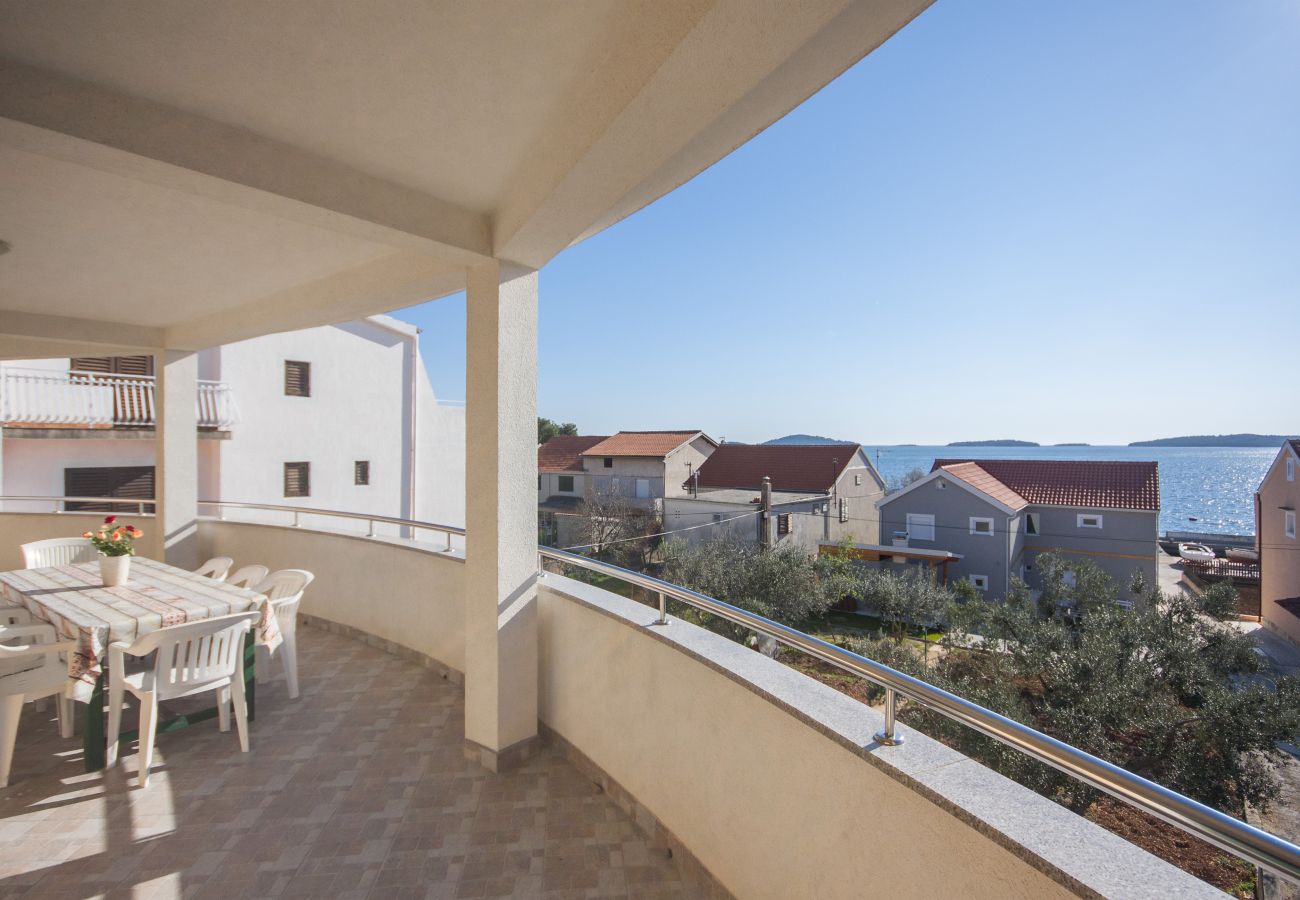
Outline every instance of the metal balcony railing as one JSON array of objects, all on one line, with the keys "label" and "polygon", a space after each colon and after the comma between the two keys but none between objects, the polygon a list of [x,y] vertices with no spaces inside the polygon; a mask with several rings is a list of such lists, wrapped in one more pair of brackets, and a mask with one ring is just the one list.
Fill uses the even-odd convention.
[{"label": "metal balcony railing", "polygon": [[[155,377],[75,371],[5,368],[0,383],[0,420],[11,426],[108,428],[113,427],[149,427],[155,424]],[[196,410],[199,427],[226,430],[239,422],[239,412],[230,385],[221,382],[200,380],[197,386]]]},{"label": "metal balcony railing", "polygon": [[[1213,845],[1300,885],[1300,847],[993,711],[865,657],[717,599],[644,574],[557,549],[538,546],[539,577],[545,576],[540,567],[544,558],[607,576],[643,588],[658,597],[658,625],[668,625],[667,600],[672,599],[750,630],[873,683],[886,691],[885,722],[876,742],[907,752],[895,719],[896,703],[900,696],[973,729]],[[372,535],[375,522],[400,524],[412,530],[443,532],[450,551],[452,536],[466,536],[462,528],[393,517],[267,504],[201,500],[200,505],[221,511],[242,509],[290,513],[293,525],[300,525],[300,515],[328,516],[369,521]],[[35,498],[0,497],[0,502]],[[69,498],[40,498],[58,503]]]}]

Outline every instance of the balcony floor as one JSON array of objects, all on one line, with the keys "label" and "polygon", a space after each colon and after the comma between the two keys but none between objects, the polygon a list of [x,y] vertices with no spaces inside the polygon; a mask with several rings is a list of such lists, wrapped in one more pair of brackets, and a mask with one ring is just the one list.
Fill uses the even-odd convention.
[{"label": "balcony floor", "polygon": [[9,787],[0,792],[0,897],[454,897],[692,897],[673,862],[652,847],[624,813],[550,747],[517,771],[496,776],[463,759],[463,691],[428,670],[348,638],[303,626],[299,641],[302,697],[289,701],[282,680],[259,686],[251,753],[241,755],[234,732],[220,733],[214,720],[159,738],[149,789],[137,788],[134,746],[115,770],[93,774],[82,772],[80,738],[60,740],[52,716],[26,704]]}]

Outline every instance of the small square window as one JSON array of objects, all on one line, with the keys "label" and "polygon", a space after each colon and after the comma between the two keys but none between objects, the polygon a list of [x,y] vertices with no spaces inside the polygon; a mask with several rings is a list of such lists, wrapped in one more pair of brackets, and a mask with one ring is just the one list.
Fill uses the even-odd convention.
[{"label": "small square window", "polygon": [[1286,537],[1292,539],[1296,538],[1297,527],[1296,522],[1296,512],[1292,510],[1286,510],[1284,517],[1284,525]]},{"label": "small square window", "polygon": [[985,535],[990,536],[994,534],[994,520],[991,518],[979,517],[970,517],[969,524],[970,533],[974,535]]},{"label": "small square window", "polygon": [[285,361],[285,377],[284,392],[286,396],[310,397],[311,393],[311,363],[302,361]]},{"label": "small square window", "polygon": [[1101,515],[1089,514],[1078,514],[1077,519],[1077,528],[1103,529],[1103,518]]},{"label": "small square window", "polygon": [[972,586],[981,591],[988,591],[988,576],[984,575],[970,575],[969,580]]},{"label": "small square window", "polygon": [[557,478],[557,491],[565,493],[570,493],[574,492],[574,476],[568,475],[559,475]]},{"label": "small square window", "polygon": [[354,462],[354,484],[361,486],[369,485],[370,481],[370,462],[367,460],[359,460]]},{"label": "small square window", "polygon": [[310,497],[310,462],[285,462],[284,467],[284,497]]},{"label": "small square window", "polygon": [[605,457],[603,460],[603,468],[613,468],[613,459],[609,457]]},{"label": "small square window", "polygon": [[856,474],[854,477],[854,485],[862,485],[862,475]]},{"label": "small square window", "polygon": [[1036,513],[1027,513],[1025,517],[1025,531],[1026,535],[1038,535],[1040,532],[1040,514]]}]

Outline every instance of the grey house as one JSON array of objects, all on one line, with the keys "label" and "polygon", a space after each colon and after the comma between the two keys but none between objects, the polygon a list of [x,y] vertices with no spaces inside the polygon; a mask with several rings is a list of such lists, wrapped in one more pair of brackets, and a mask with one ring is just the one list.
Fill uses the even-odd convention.
[{"label": "grey house", "polygon": [[1038,554],[1051,551],[1069,558],[1088,559],[1116,580],[1123,597],[1132,601],[1130,586],[1136,572],[1151,586],[1157,581],[1159,495],[1158,471],[1156,462],[1028,460],[939,460],[925,478],[879,501],[882,536],[906,532],[908,547],[948,550],[962,557],[949,574],[954,580],[965,578],[993,599],[1005,598],[1014,575],[1035,589],[1041,586],[1034,566]]},{"label": "grey house", "polygon": [[678,538],[692,545],[724,536],[757,543],[762,541],[761,490],[764,477],[771,479],[771,520],[768,524],[773,545],[792,542],[815,554],[821,544],[846,540],[873,544],[879,540],[879,514],[875,502],[884,495],[885,485],[860,444],[815,445],[725,443],[718,447],[685,481],[683,494],[664,500],[664,528],[677,532]]}]

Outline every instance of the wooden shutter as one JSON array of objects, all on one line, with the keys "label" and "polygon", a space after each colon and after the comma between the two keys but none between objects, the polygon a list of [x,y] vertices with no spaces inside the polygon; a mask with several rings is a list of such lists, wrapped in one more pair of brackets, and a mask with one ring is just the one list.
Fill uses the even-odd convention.
[{"label": "wooden shutter", "polygon": [[[150,467],[119,467],[69,468],[64,470],[64,496],[111,497],[135,500],[154,500],[155,468]],[[81,502],[66,502],[66,510],[73,511],[138,512],[139,507],[136,503],[124,504]],[[146,512],[151,510],[151,505],[145,505]]]},{"label": "wooden shutter", "polygon": [[359,460],[354,462],[354,483],[357,485],[369,485],[369,467],[370,463],[366,460]]},{"label": "wooden shutter", "polygon": [[285,395],[306,397],[310,396],[310,363],[301,361],[285,361]]},{"label": "wooden shutter", "polygon": [[97,372],[141,376],[150,376],[154,374],[154,358],[151,354],[120,357],[93,357],[75,358],[71,360],[71,369],[77,371]]},{"label": "wooden shutter", "polygon": [[791,529],[791,514],[785,513],[777,515],[777,532],[778,536],[785,536],[789,534]]},{"label": "wooden shutter", "polygon": [[284,497],[305,497],[310,496],[310,464],[306,462],[285,462],[284,467]]}]

